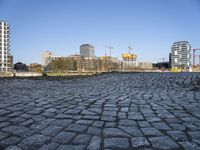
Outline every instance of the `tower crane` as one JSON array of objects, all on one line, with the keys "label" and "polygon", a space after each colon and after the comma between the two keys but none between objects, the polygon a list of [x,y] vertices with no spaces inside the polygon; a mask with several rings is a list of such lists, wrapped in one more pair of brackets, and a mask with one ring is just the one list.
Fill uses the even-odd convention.
[{"label": "tower crane", "polygon": [[128,46],[129,54],[132,52],[130,51],[134,49],[130,46]]},{"label": "tower crane", "polygon": [[113,48],[114,50],[114,47],[106,45],[107,46],[103,46],[107,48],[108,48],[110,53],[110,58],[111,56],[111,52]]},{"label": "tower crane", "polygon": [[[195,55],[195,52],[198,50],[200,50],[200,48],[194,48],[193,51],[193,65],[195,68],[195,59],[197,55]],[[200,58],[199,57],[199,59],[200,59]]]},{"label": "tower crane", "polygon": [[164,61],[168,59],[169,58],[157,58],[157,60],[162,60],[162,62],[166,62]]}]

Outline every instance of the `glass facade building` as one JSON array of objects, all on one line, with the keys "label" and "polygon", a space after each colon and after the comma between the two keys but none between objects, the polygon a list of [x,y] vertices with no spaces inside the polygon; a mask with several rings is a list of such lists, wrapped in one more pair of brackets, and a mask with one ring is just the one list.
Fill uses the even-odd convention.
[{"label": "glass facade building", "polygon": [[95,58],[95,47],[89,44],[84,44],[80,46],[80,55],[86,58]]}]

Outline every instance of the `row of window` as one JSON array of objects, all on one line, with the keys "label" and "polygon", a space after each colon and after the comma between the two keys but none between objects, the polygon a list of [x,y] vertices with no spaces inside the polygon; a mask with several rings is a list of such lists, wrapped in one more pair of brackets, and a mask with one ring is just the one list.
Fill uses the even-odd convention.
[{"label": "row of window", "polygon": [[2,24],[7,25],[7,23],[5,22],[0,22],[0,25],[4,25]]},{"label": "row of window", "polygon": [[3,44],[1,43],[0,42],[1,47],[2,45],[6,46],[4,47],[9,46],[9,42],[7,42]]},{"label": "row of window", "polygon": [[[4,39],[4,42],[8,43],[9,41],[9,39]],[[0,37],[0,43],[2,44],[3,41]]]},{"label": "row of window", "polygon": [[[4,47],[4,51],[8,50],[8,48],[6,47]],[[0,46],[0,53],[3,49],[2,46],[1,48]]]},{"label": "row of window", "polygon": [[2,36],[0,33],[0,38],[10,39],[8,38],[11,36],[7,35]]},{"label": "row of window", "polygon": [[5,31],[4,29],[4,33],[0,28],[0,33],[9,34],[9,30]]},{"label": "row of window", "polygon": [[[2,59],[2,55],[0,55],[0,59]],[[5,57],[4,55],[4,59],[7,59],[6,55]]]},{"label": "row of window", "polygon": [[[7,55],[9,53],[5,52],[4,51],[4,55]],[[0,52],[0,55],[2,55],[2,52]]]}]

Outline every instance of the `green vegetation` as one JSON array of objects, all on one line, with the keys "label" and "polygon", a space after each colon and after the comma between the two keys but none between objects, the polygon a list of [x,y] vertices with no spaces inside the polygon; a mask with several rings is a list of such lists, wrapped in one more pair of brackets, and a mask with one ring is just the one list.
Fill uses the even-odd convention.
[{"label": "green vegetation", "polygon": [[57,58],[59,59],[52,60],[47,66],[44,70],[46,72],[63,72],[70,71],[74,71],[78,68],[76,67],[77,65],[77,61],[70,58]]}]

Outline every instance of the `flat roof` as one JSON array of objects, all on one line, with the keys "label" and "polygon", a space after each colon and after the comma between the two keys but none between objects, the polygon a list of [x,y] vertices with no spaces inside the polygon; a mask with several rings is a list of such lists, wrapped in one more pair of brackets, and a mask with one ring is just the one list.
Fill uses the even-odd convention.
[{"label": "flat roof", "polygon": [[93,45],[89,44],[83,44],[80,46],[88,46],[95,47]]}]

